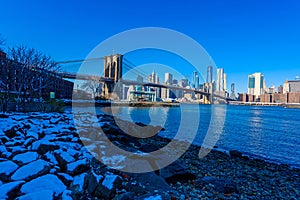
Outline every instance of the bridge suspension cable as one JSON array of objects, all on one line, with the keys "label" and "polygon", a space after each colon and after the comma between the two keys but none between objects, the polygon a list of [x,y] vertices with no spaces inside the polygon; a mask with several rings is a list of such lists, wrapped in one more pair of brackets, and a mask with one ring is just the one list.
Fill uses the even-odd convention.
[{"label": "bridge suspension cable", "polygon": [[103,57],[97,57],[99,58],[94,58],[82,59],[72,60],[60,61],[54,62],[57,64],[63,64],[72,63],[76,63],[88,61],[102,60],[105,58]]}]

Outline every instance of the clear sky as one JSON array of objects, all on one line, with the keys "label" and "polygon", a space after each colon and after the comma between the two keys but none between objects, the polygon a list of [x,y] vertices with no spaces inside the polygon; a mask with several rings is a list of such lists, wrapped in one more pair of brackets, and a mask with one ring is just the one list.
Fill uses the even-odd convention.
[{"label": "clear sky", "polygon": [[283,84],[286,79],[294,79],[295,75],[300,75],[300,1],[296,0],[209,0],[154,0],[148,1],[134,0],[122,1],[116,0],[112,1],[92,0],[80,1],[32,0],[22,1],[10,0],[0,2],[0,32],[7,41],[7,46],[13,46],[17,44],[24,44],[38,49],[51,55],[56,61],[85,58],[90,51],[100,42],[113,35],[129,29],[143,27],[160,27],[169,28],[186,34],[201,44],[211,56],[218,67],[224,68],[228,78],[228,87],[231,82],[235,82],[237,92],[247,92],[247,77],[249,73],[261,72],[265,75],[267,86]]}]

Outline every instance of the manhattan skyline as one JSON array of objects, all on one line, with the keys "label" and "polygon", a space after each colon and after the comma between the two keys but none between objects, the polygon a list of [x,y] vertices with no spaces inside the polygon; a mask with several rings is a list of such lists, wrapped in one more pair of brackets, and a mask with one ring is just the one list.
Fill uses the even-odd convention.
[{"label": "manhattan skyline", "polygon": [[[0,32],[9,47],[22,44],[38,49],[52,56],[55,61],[85,58],[94,47],[107,38],[120,32],[135,28],[146,27],[162,27],[172,29],[183,33],[194,39],[203,46],[210,55],[218,68],[223,68],[227,74],[227,89],[231,83],[235,83],[237,92],[247,92],[247,76],[259,71],[264,74],[268,87],[274,85],[278,86],[283,84],[285,80],[294,80],[296,75],[300,75],[300,59],[297,54],[300,41],[300,15],[299,11],[300,4],[297,0],[279,1],[239,1],[235,0],[229,1],[192,1],[184,2],[176,1],[171,3],[167,1],[156,1],[146,2],[132,1],[128,2],[122,1],[90,1],[86,3],[78,1],[67,1],[63,2],[55,1],[39,1],[31,0],[27,2],[17,1],[7,1],[1,3],[3,9],[0,14],[3,20]],[[135,64],[144,63],[140,58],[135,58]],[[183,74],[192,76],[192,71],[187,71]],[[75,71],[77,66],[67,66]]]}]

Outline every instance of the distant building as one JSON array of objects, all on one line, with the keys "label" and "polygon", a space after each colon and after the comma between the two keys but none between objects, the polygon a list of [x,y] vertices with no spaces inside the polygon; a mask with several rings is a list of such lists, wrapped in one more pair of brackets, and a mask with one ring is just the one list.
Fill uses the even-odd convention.
[{"label": "distant building", "polygon": [[199,86],[199,83],[200,79],[199,81],[199,76],[197,71],[194,71],[193,74],[193,81],[192,86],[193,88],[197,88],[198,90]]},{"label": "distant building", "polygon": [[291,81],[286,81],[283,86],[283,93],[292,92],[300,92],[300,80],[289,80]]},{"label": "distant building", "polygon": [[235,90],[235,85],[233,82],[231,85],[231,89],[230,98],[232,99],[236,99]]},{"label": "distant building", "polygon": [[136,82],[143,82],[143,77],[139,75],[138,75],[136,80],[138,81]]},{"label": "distant building", "polygon": [[208,83],[212,83],[213,79],[213,67],[212,66],[208,66],[207,69],[207,77],[206,82]]},{"label": "distant building", "polygon": [[164,79],[165,84],[167,84],[171,85],[173,82],[173,75],[170,73],[165,73],[165,81]]},{"label": "distant building", "polygon": [[188,79],[181,79],[179,83],[179,86],[182,87],[186,87],[190,84],[189,83]]},{"label": "distant building", "polygon": [[283,86],[281,84],[278,88],[278,92],[279,94],[283,94]]},{"label": "distant building", "polygon": [[269,88],[268,87],[268,92],[269,94],[276,93],[276,86],[274,85],[272,86]]},{"label": "distant building", "polygon": [[256,97],[254,98],[259,98],[260,95],[265,93],[265,87],[266,83],[265,85],[264,75],[261,73],[253,73],[255,74],[248,75],[248,94],[253,95]]}]

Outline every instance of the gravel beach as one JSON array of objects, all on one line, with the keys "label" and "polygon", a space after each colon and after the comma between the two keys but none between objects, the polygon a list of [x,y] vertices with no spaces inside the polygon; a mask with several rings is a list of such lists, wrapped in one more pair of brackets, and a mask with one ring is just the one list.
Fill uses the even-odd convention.
[{"label": "gravel beach", "polygon": [[[121,155],[110,155],[105,151],[111,144],[101,139],[101,135],[105,134],[111,143],[127,151],[143,155],[161,148],[169,144],[170,140],[156,135],[143,139],[131,136],[127,134],[117,126],[116,121],[112,116],[102,114],[97,116],[96,121],[91,117],[90,113],[81,113],[75,117],[69,112],[63,113],[22,113],[1,114],[0,119],[0,199],[52,199],[114,199],[118,200],[133,199],[279,199],[300,199],[300,169],[248,157],[237,151],[233,150],[227,153],[214,148],[206,157],[199,159],[198,154],[201,147],[192,145],[177,161],[164,168],[146,173],[130,173],[107,166],[112,165],[122,168],[124,159]],[[133,127],[143,127],[146,125],[139,123],[135,123],[136,126],[129,122],[118,119],[118,125],[133,133],[139,133],[140,129]],[[148,127],[156,131],[162,127]],[[81,123],[75,126],[74,119]],[[178,141],[178,147],[183,143]]]}]

